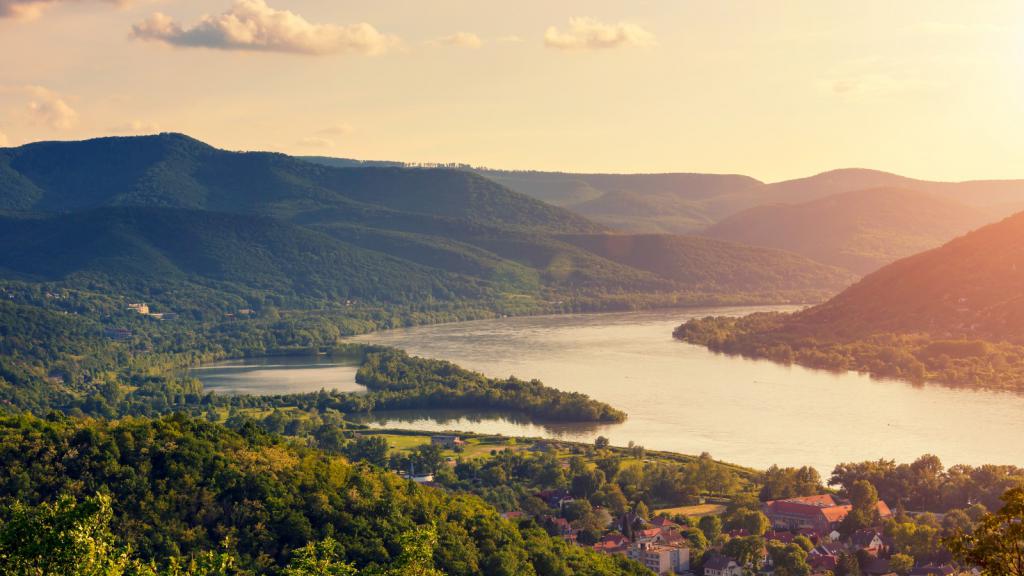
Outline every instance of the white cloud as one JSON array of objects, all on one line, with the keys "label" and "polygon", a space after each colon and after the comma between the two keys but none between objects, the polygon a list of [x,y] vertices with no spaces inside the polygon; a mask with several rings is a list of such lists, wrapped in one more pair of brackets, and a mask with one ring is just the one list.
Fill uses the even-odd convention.
[{"label": "white cloud", "polygon": [[568,28],[563,32],[554,26],[549,27],[544,36],[544,42],[547,47],[566,50],[576,50],[605,49],[632,46],[649,46],[655,43],[655,35],[638,25],[626,22],[620,22],[613,24],[604,23],[590,17],[575,17],[570,19]]},{"label": "white cloud", "polygon": [[[40,16],[46,9],[55,4],[62,3],[67,3],[68,0],[0,0],[0,18],[34,19]],[[128,4],[130,0],[92,0],[110,4],[121,6]],[[81,2],[86,0],[75,0]]]},{"label": "white cloud", "polygon": [[328,138],[314,136],[302,138],[297,142],[301,146],[311,148],[333,148],[335,145],[334,141]]},{"label": "white cloud", "polygon": [[431,42],[432,44],[468,48],[478,48],[482,46],[483,42],[481,38],[475,33],[461,31],[450,35],[439,38]]},{"label": "white cloud", "polygon": [[382,33],[368,23],[345,25],[311,23],[303,17],[290,11],[273,9],[263,0],[236,0],[230,9],[216,16],[204,15],[199,22],[189,27],[181,25],[165,14],[156,13],[146,20],[133,26],[133,36],[140,39],[161,41],[174,46],[191,47],[203,47],[226,50],[266,51],[314,55],[336,53],[380,54],[396,46],[399,42],[396,37]]},{"label": "white cloud", "polygon": [[78,119],[78,114],[66,101],[60,94],[41,86],[29,86],[25,88],[30,96],[27,108],[31,122],[38,125],[44,125],[55,130],[67,130],[74,127]]},{"label": "white cloud", "polygon": [[139,120],[138,119],[113,127],[110,132],[121,134],[152,134],[162,132],[158,123]]}]

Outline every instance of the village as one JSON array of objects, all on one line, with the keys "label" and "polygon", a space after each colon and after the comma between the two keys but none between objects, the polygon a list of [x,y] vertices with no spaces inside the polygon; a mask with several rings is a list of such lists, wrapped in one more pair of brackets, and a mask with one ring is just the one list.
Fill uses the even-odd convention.
[{"label": "village", "polygon": [[[913,523],[902,510],[893,511],[885,501],[875,499],[866,515],[870,525],[851,530],[847,517],[856,513],[854,503],[835,494],[825,493],[763,501],[751,508],[735,509],[727,499],[702,498],[699,504],[649,512],[642,502],[619,514],[599,504],[586,516],[600,523],[600,537],[593,543],[584,534],[579,508],[591,509],[591,503],[570,487],[538,490],[531,495],[544,506],[503,512],[502,517],[515,522],[536,522],[551,534],[574,546],[588,547],[602,554],[627,556],[659,575],[728,576],[948,576],[974,573],[960,571],[945,562],[915,562],[913,557],[899,552],[900,546],[886,531],[886,524],[898,520]],[[506,451],[533,452],[569,449],[570,454],[575,447],[544,441],[484,453],[474,440],[468,441],[455,434],[436,434],[429,437],[429,446],[439,453],[449,454],[436,474],[399,470],[402,475],[427,486],[451,487],[445,480],[462,462],[468,448],[477,447],[473,454],[494,456]],[[730,512],[743,518],[741,527],[728,527],[722,518]],[[567,459],[560,459],[559,466],[566,471],[571,467]]]}]

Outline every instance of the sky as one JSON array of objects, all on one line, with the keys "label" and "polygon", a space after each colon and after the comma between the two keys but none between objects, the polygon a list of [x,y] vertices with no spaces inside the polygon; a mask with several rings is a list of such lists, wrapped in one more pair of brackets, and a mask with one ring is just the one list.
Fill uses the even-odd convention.
[{"label": "sky", "polygon": [[458,162],[497,168],[603,172],[679,172],[741,173],[767,181],[800,177],[836,168],[864,166],[932,180],[1024,178],[1024,1],[893,1],[485,0],[0,0],[0,146],[44,140],[175,131],[188,134],[222,148],[421,162]]}]

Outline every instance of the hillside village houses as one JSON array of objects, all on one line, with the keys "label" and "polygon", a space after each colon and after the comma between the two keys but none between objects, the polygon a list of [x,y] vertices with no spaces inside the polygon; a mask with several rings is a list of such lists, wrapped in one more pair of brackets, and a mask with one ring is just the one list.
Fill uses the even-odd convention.
[{"label": "hillside village houses", "polygon": [[[806,562],[810,567],[812,576],[827,575],[836,570],[844,553],[861,558],[861,573],[865,576],[896,576],[890,566],[891,544],[880,528],[861,529],[843,539],[836,530],[852,509],[851,505],[838,503],[834,496],[826,494],[764,502],[761,507],[771,527],[764,535],[765,541],[775,540],[785,544],[792,543],[798,535],[806,536],[815,547],[809,551]],[[622,554],[640,562],[659,575],[692,574],[698,576],[739,576],[770,575],[776,573],[765,548],[760,558],[762,568],[755,570],[724,554],[721,546],[711,546],[701,558],[694,558],[687,532],[698,528],[683,526],[662,515],[647,522],[633,513],[627,513],[614,524],[606,535],[592,546],[595,551],[608,554]],[[922,564],[914,568],[908,576],[951,576],[959,573],[947,565]],[[577,543],[571,524],[560,518],[548,518],[545,526],[571,543]],[[562,508],[571,496],[560,491],[548,491],[537,495],[554,509]],[[885,502],[879,501],[877,507],[880,519],[892,518],[893,514]],[[744,529],[728,532],[726,537],[743,537],[749,535]]]},{"label": "hillside village houses", "polygon": [[[803,530],[812,530],[821,535],[831,534],[853,508],[850,504],[839,505],[830,494],[793,498],[764,502],[762,510],[774,529],[795,532]],[[877,508],[880,518],[884,519],[892,517],[892,513],[884,501],[878,501]]]}]

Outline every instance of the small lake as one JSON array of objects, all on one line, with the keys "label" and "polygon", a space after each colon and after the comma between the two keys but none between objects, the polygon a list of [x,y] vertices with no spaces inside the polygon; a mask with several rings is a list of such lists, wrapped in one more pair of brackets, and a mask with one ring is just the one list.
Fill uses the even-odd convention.
[{"label": "small lake", "polygon": [[340,362],[328,358],[283,356],[249,359],[231,360],[213,363],[192,369],[191,374],[202,381],[204,389],[218,393],[264,395],[316,392],[322,389],[358,392],[365,392],[365,388],[355,383],[356,364]]},{"label": "small lake", "polygon": [[856,373],[841,374],[721,355],[672,339],[672,329],[689,318],[710,315],[741,315],[769,307],[727,307],[632,313],[511,318],[399,329],[362,336],[354,340],[394,346],[417,355],[446,359],[494,377],[538,378],[551,387],[582,392],[628,412],[626,423],[603,426],[529,423],[508,415],[466,414],[428,411],[374,414],[365,420],[372,426],[552,437],[588,442],[603,434],[618,446],[633,441],[649,448],[694,454],[707,451],[717,458],[749,466],[811,464],[826,476],[837,462],[885,458],[908,462],[925,453],[936,453],[946,464],[1024,464],[1024,396],[1011,393],[953,389],[937,385],[917,386],[898,381],[875,380]]}]

